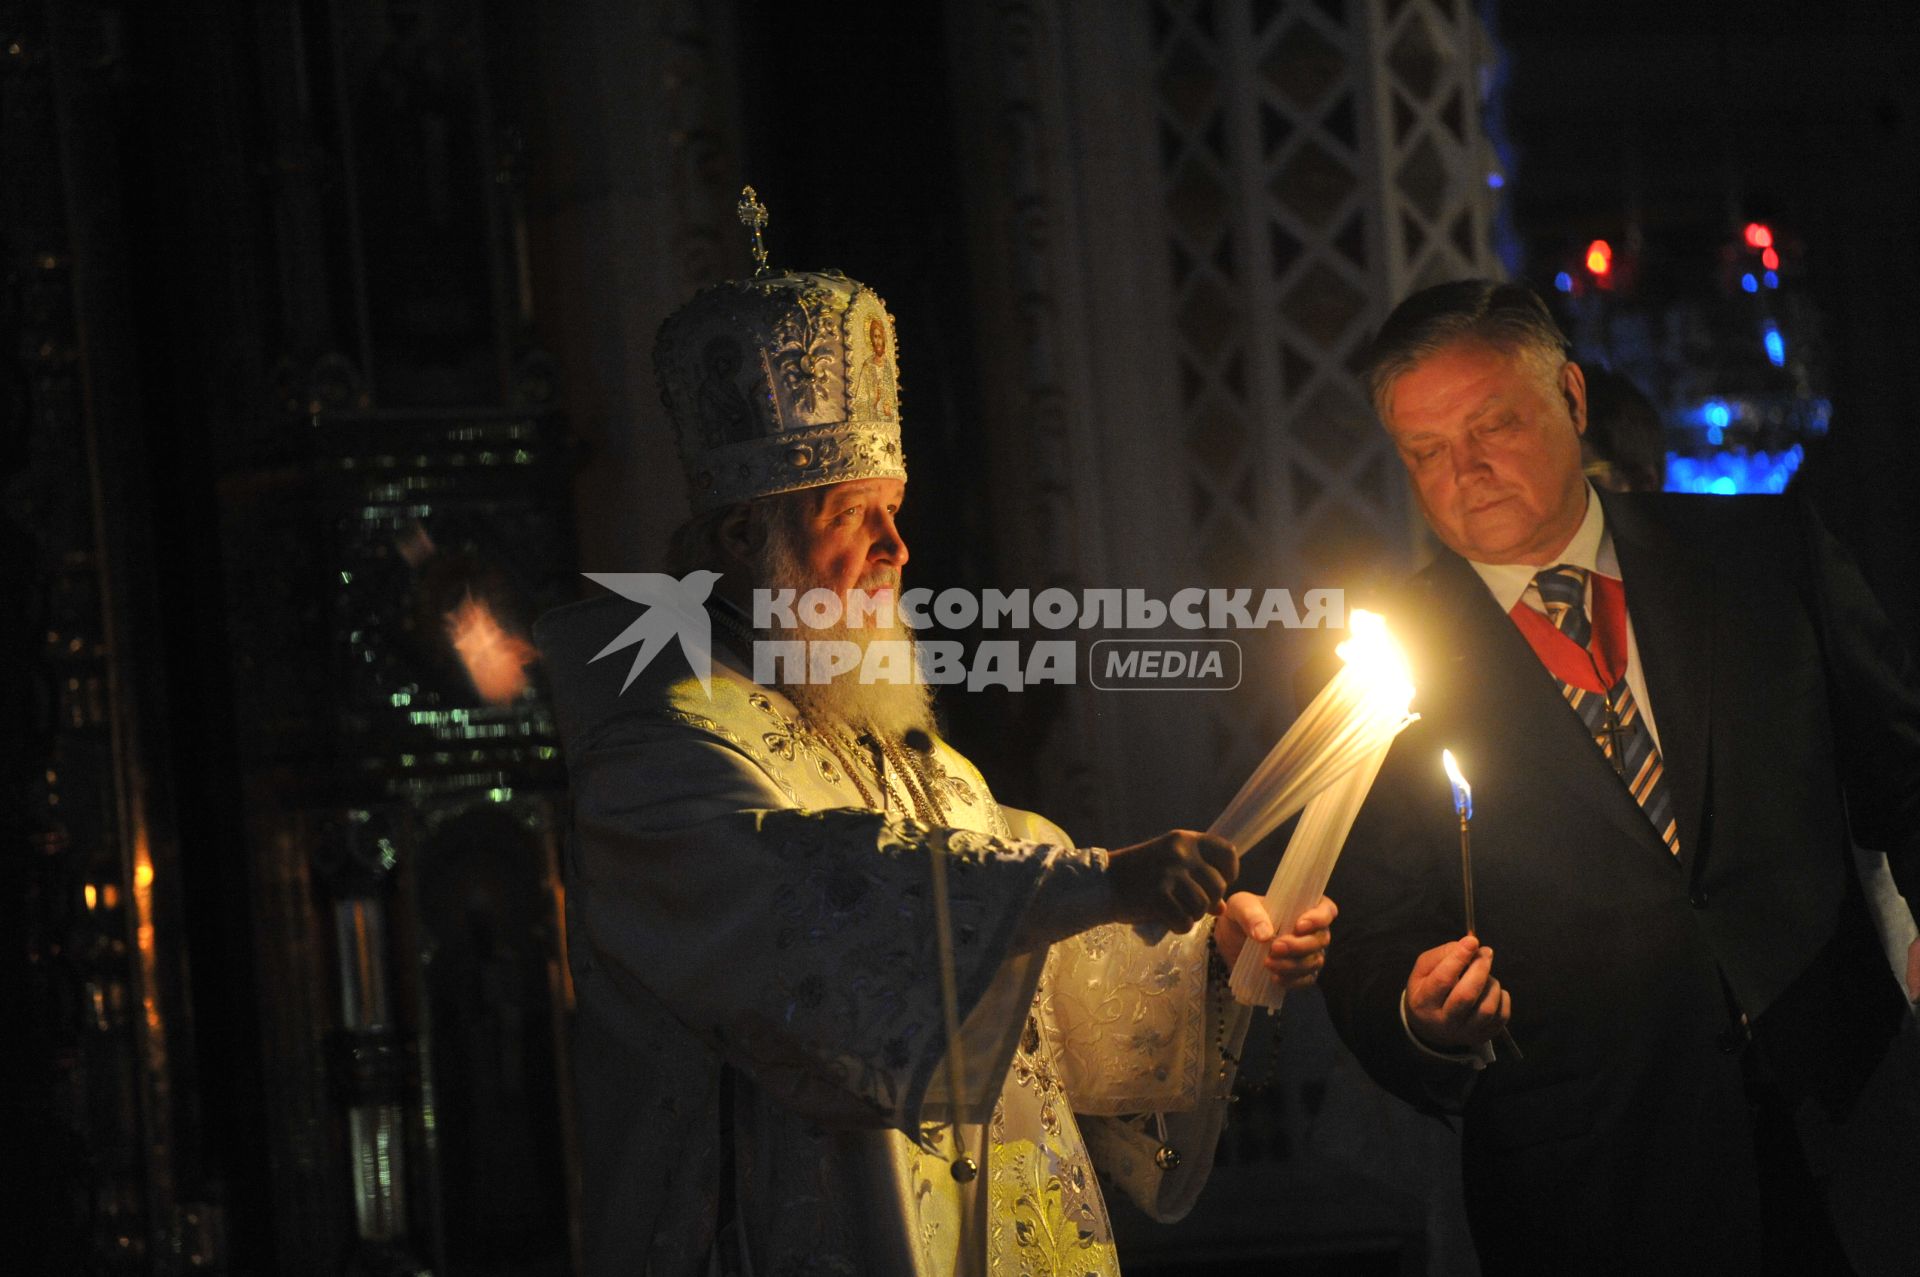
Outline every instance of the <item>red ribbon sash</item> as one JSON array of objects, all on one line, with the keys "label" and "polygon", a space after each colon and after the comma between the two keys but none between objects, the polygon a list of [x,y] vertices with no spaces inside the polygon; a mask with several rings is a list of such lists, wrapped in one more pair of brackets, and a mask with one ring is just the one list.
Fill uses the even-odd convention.
[{"label": "red ribbon sash", "polygon": [[1590,576],[1592,588],[1592,647],[1584,650],[1556,628],[1548,618],[1527,605],[1524,599],[1516,602],[1509,614],[1545,668],[1562,682],[1603,695],[1623,677],[1626,669],[1626,611],[1621,581],[1595,573]]}]

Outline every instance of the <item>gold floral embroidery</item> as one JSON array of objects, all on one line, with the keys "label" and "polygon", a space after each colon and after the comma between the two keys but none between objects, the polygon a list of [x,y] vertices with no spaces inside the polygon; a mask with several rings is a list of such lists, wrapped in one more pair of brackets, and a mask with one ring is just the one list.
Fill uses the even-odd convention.
[{"label": "gold floral embroidery", "polygon": [[929,751],[920,760],[929,782],[936,790],[969,806],[977,805],[979,800],[972,786],[946,769],[939,759],[937,752]]},{"label": "gold floral embroidery", "polygon": [[774,722],[774,728],[763,733],[762,739],[769,753],[785,762],[792,763],[803,756],[808,757],[824,780],[837,786],[841,780],[841,773],[829,753],[821,748],[811,733],[800,722],[781,713],[764,692],[752,692],[747,697],[749,705]]},{"label": "gold floral embroidery", "polygon": [[995,1246],[996,1253],[1014,1259],[1020,1277],[1083,1277],[1087,1274],[1118,1272],[1113,1244],[1096,1225],[1102,1222],[1072,1208],[1062,1178],[1052,1170],[1058,1162],[1050,1150],[1020,1139],[997,1148],[994,1154],[1003,1161],[1002,1173],[994,1177],[990,1203],[997,1243],[1004,1243],[1009,1228],[1012,1234],[1012,1254],[1001,1244]]},{"label": "gold floral embroidery", "polygon": [[[801,811],[761,818],[769,849],[796,868],[767,902],[768,943],[784,957],[752,1008],[756,1043],[822,1023],[847,1026],[833,1037],[860,1042],[858,1051],[825,1050],[813,1033],[800,1033],[774,1065],[771,1089],[898,1119],[906,1115],[911,1063],[935,1034],[932,1004],[897,987],[901,972],[924,969],[923,943],[869,923],[883,911],[925,912],[924,875],[905,871],[936,849],[954,858],[954,933],[964,947],[988,933],[987,912],[968,886],[977,866],[1033,854],[997,840],[1009,832],[1006,819],[969,763],[943,746],[909,757],[919,789],[950,807],[964,831],[901,818],[879,819],[825,808],[863,805],[820,784],[850,785],[847,760],[831,771],[826,748],[774,693],[735,686],[716,707],[676,717],[725,741],[755,762]],[[1072,1110],[1086,1084],[1091,1095],[1161,1093],[1193,1064],[1185,1050],[1188,980],[1200,977],[1172,951],[1150,952],[1125,928],[1112,926],[1054,949],[1072,963],[1052,962],[993,1112],[979,1153],[990,1262],[995,1273],[1111,1277],[1118,1273],[1110,1229],[1084,1139],[1096,1131]],[[951,1265],[965,1200],[948,1171],[954,1148],[950,1133],[939,1127],[901,1141],[896,1164],[909,1241],[932,1272]],[[870,821],[874,855],[846,855],[850,822]],[[819,1231],[796,1216],[787,1221],[794,1238]],[[1158,1183],[1149,1159],[1144,1169],[1127,1177]]]},{"label": "gold floral embroidery", "polygon": [[1216,1062],[1207,1049],[1214,1012],[1205,979],[1203,931],[1155,946],[1143,945],[1128,929],[1111,925],[1090,930],[1051,948],[1039,1002],[1042,1027],[1058,1057],[1065,1086],[1077,1097],[1090,1092],[1115,1105],[1138,1102],[1141,1109],[1155,1107],[1155,1098],[1202,1087],[1201,1069]]},{"label": "gold floral embroidery", "polygon": [[720,737],[754,760],[787,799],[797,807],[801,805],[796,791],[788,778],[777,769],[769,765],[769,760],[733,731],[710,718],[677,708],[663,711],[663,717]]}]

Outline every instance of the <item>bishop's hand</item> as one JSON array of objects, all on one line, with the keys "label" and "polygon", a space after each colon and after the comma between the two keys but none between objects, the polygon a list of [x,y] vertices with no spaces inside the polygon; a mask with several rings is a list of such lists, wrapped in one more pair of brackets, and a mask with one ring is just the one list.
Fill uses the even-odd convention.
[{"label": "bishop's hand", "polygon": [[1500,1035],[1511,1019],[1511,996],[1492,975],[1493,950],[1470,936],[1425,951],[1417,958],[1404,990],[1410,1030],[1425,1044],[1437,1050],[1472,1050]]},{"label": "bishop's hand", "polygon": [[1116,920],[1126,924],[1160,926],[1182,934],[1221,904],[1228,883],[1237,875],[1239,855],[1233,846],[1223,839],[1190,831],[1175,830],[1143,843],[1109,852],[1108,876],[1114,888],[1117,906]]}]

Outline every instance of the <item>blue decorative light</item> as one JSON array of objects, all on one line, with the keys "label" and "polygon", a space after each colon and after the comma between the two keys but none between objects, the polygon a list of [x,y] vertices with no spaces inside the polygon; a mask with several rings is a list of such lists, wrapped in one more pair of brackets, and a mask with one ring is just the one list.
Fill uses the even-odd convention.
[{"label": "blue decorative light", "polygon": [[1784,340],[1776,326],[1769,322],[1764,333],[1764,344],[1769,361],[1775,367],[1784,367],[1786,360]]},{"label": "blue decorative light", "polygon": [[1777,289],[1779,286],[1779,280],[1777,272],[1770,270],[1765,272],[1763,279],[1765,287],[1769,289]]},{"label": "blue decorative light", "polygon": [[1724,427],[1717,424],[1710,424],[1707,429],[1706,436],[1708,443],[1718,446],[1724,442]]},{"label": "blue decorative light", "polygon": [[1727,495],[1739,493],[1779,493],[1784,491],[1804,460],[1804,448],[1797,444],[1777,454],[1733,450],[1696,457],[1669,453],[1665,489],[1672,492],[1688,492]]},{"label": "blue decorative light", "polygon": [[1556,274],[1554,284],[1557,290],[1566,293],[1571,293],[1573,286],[1572,276],[1567,272],[1563,271]]},{"label": "blue decorative light", "polygon": [[1503,175],[1497,172],[1490,172],[1487,176],[1487,185],[1492,189],[1498,190],[1504,187],[1504,179]]},{"label": "blue decorative light", "polygon": [[1751,294],[1758,292],[1758,283],[1754,275],[1751,272],[1742,274],[1741,281],[1741,285],[1744,291]]},{"label": "blue decorative light", "polygon": [[1710,429],[1723,429],[1732,421],[1731,409],[1724,401],[1710,400],[1703,407],[1703,416]]}]

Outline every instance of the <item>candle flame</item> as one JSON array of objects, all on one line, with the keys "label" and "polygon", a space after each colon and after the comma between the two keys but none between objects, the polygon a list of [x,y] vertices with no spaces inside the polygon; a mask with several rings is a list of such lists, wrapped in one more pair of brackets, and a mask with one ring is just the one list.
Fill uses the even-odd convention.
[{"label": "candle flame", "polygon": [[1452,787],[1454,805],[1458,814],[1464,819],[1470,819],[1472,814],[1471,787],[1462,774],[1450,750],[1443,749],[1442,756],[1443,765]]},{"label": "candle flame", "polygon": [[1349,637],[1337,646],[1336,651],[1348,669],[1366,685],[1369,700],[1383,715],[1404,718],[1415,692],[1411,671],[1404,652],[1392,635],[1384,617],[1363,609],[1354,609],[1349,616]]}]

